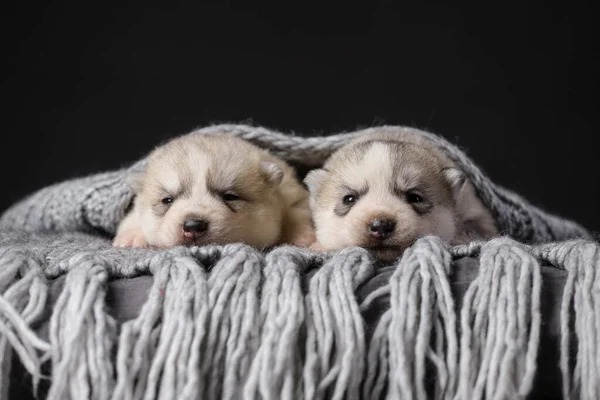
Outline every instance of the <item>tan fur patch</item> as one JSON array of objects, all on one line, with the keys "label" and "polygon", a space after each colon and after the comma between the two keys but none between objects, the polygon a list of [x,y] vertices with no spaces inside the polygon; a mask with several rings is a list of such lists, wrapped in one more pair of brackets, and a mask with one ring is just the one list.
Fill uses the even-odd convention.
[{"label": "tan fur patch", "polygon": [[[133,239],[127,239],[125,232],[137,232],[137,237],[142,236],[149,246],[168,247],[179,245],[219,244],[241,242],[260,248],[271,246],[283,240],[294,245],[297,236],[300,244],[306,241],[307,230],[314,235],[308,209],[308,193],[296,178],[295,171],[286,163],[267,152],[240,139],[223,135],[208,136],[191,135],[177,138],[159,147],[149,155],[147,167],[140,180],[140,186],[132,212],[122,223],[115,239],[115,245],[128,245],[134,243]],[[203,220],[209,226],[204,233],[184,236],[182,226],[188,220]],[[297,218],[297,209],[306,209],[305,219]],[[172,199],[171,204],[165,204],[165,199]]]}]

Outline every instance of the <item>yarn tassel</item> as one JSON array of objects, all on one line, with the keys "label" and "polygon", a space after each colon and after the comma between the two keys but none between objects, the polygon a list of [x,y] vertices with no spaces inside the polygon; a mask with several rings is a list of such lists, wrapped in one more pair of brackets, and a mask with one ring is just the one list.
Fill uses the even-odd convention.
[{"label": "yarn tassel", "polygon": [[305,399],[358,399],[360,395],[360,384],[364,376],[367,355],[363,322],[354,292],[358,286],[374,275],[374,268],[371,256],[362,248],[348,248],[332,256],[315,274],[310,280],[306,303],[307,316],[306,321],[307,336],[306,341],[306,358],[303,373]]},{"label": "yarn tassel", "polygon": [[[561,307],[561,325],[560,366],[562,378],[562,390],[564,400],[573,398],[586,400],[599,399],[600,393],[600,247],[598,243],[580,240],[536,246],[534,250],[539,257],[549,263],[567,270],[568,274],[564,289]],[[571,371],[569,356],[571,349],[571,342],[573,333],[576,337],[577,345],[577,357],[573,371]],[[571,320],[572,306],[575,314],[574,333],[571,329]]]},{"label": "yarn tassel", "polygon": [[105,305],[107,274],[103,258],[88,254],[70,258],[71,271],[66,277],[64,288],[58,298],[51,317],[49,334],[51,346],[52,372],[52,381],[47,398],[48,400],[85,399],[103,400],[109,399],[114,386],[112,350],[116,337],[116,325],[114,319],[108,315]]},{"label": "yarn tassel", "polygon": [[302,383],[301,334],[305,320],[304,297],[302,291],[302,276],[315,263],[321,263],[314,254],[292,247],[283,247],[273,251],[267,255],[261,301],[261,316],[259,324],[263,327],[259,347],[252,363],[244,391],[245,398],[272,400],[279,399],[296,399],[302,397]]},{"label": "yarn tassel", "polygon": [[[451,257],[446,247],[438,238],[426,237],[419,240],[405,251],[390,281],[391,292],[389,326],[386,333],[389,350],[389,381],[387,398],[426,399],[432,396],[438,399],[451,399],[454,392],[457,378],[457,356],[456,313],[448,279],[451,263]],[[434,393],[427,393],[426,382],[428,360],[433,367],[436,385]]]},{"label": "yarn tassel", "polygon": [[48,284],[38,263],[24,252],[19,250],[1,247],[0,252],[0,393],[0,399],[8,399],[12,356],[14,352],[18,355],[22,364],[32,377],[33,389],[35,393],[42,377],[41,368],[42,361],[38,352],[47,353],[50,349],[50,344],[40,339],[31,328],[31,324],[39,319],[43,313],[48,293]]},{"label": "yarn tassel", "polygon": [[497,238],[481,246],[479,273],[466,292],[461,309],[461,324],[459,385],[455,399],[469,400],[474,399],[524,399],[532,388],[535,375],[541,323],[540,299],[541,287],[541,274],[538,262],[528,251],[527,247],[507,238]]}]

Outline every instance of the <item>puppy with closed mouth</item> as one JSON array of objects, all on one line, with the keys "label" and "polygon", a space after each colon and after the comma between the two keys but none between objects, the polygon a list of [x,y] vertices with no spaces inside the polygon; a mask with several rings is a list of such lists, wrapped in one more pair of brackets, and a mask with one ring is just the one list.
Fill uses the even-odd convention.
[{"label": "puppy with closed mouth", "polygon": [[472,240],[490,238],[498,233],[493,217],[477,196],[473,187],[462,171],[439,150],[422,138],[407,134],[374,133],[355,140],[332,154],[322,168],[309,172],[304,181],[309,188],[311,205],[317,240],[312,247],[317,250],[338,250],[346,247],[357,246],[366,248],[377,258],[383,261],[392,261],[401,255],[404,250],[420,237],[434,235],[452,244],[466,243]]},{"label": "puppy with closed mouth", "polygon": [[135,194],[132,209],[119,224],[113,244],[120,247],[168,247],[242,242],[257,248],[264,248],[279,244],[289,244],[306,247],[315,241],[309,206],[309,194],[296,176],[295,170],[282,160],[244,140],[225,135],[209,135],[192,134],[173,139],[150,153],[145,168],[142,172],[131,177],[130,182]]}]

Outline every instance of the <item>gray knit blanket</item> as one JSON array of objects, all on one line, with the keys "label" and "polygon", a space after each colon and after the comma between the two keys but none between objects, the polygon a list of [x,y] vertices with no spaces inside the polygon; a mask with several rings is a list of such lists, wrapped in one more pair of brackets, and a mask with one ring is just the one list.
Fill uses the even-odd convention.
[{"label": "gray knit blanket", "polygon": [[[351,139],[378,130],[413,133],[428,138],[462,168],[497,221],[502,237],[452,248],[433,236],[420,239],[392,265],[379,266],[364,249],[352,248],[327,254],[286,246],[263,253],[242,244],[152,250],[112,248],[110,240],[134,197],[126,182],[127,174],[144,166],[144,159],[127,168],[66,181],[41,189],[4,212],[0,219],[0,399],[8,398],[15,361],[30,374],[34,391],[46,384],[43,395],[49,399],[281,399],[401,399],[521,399],[530,395],[539,376],[544,330],[543,309],[552,302],[557,320],[557,367],[562,398],[600,399],[600,248],[585,229],[572,221],[547,213],[511,191],[492,182],[460,149],[435,134],[405,127],[386,126],[322,137],[302,137],[244,125],[214,125],[192,132],[210,135],[225,132],[247,140],[304,169],[319,167],[330,154]],[[140,297],[131,285],[142,275],[151,279],[138,308],[127,318],[115,317],[114,282],[122,284],[120,308]],[[476,259],[460,301],[453,290],[457,258]],[[559,293],[544,297],[546,267],[565,272]]]}]

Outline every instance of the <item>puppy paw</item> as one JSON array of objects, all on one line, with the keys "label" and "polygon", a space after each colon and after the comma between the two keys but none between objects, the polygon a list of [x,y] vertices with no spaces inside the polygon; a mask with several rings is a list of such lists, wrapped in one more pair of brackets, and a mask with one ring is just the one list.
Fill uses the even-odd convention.
[{"label": "puppy paw", "polygon": [[117,235],[113,241],[113,246],[117,247],[128,248],[145,248],[150,247],[146,240],[141,230],[134,228],[121,232]]},{"label": "puppy paw", "polygon": [[310,229],[306,229],[295,234],[291,240],[290,239],[290,244],[295,246],[308,248],[316,241],[316,237],[314,231],[311,227]]}]

